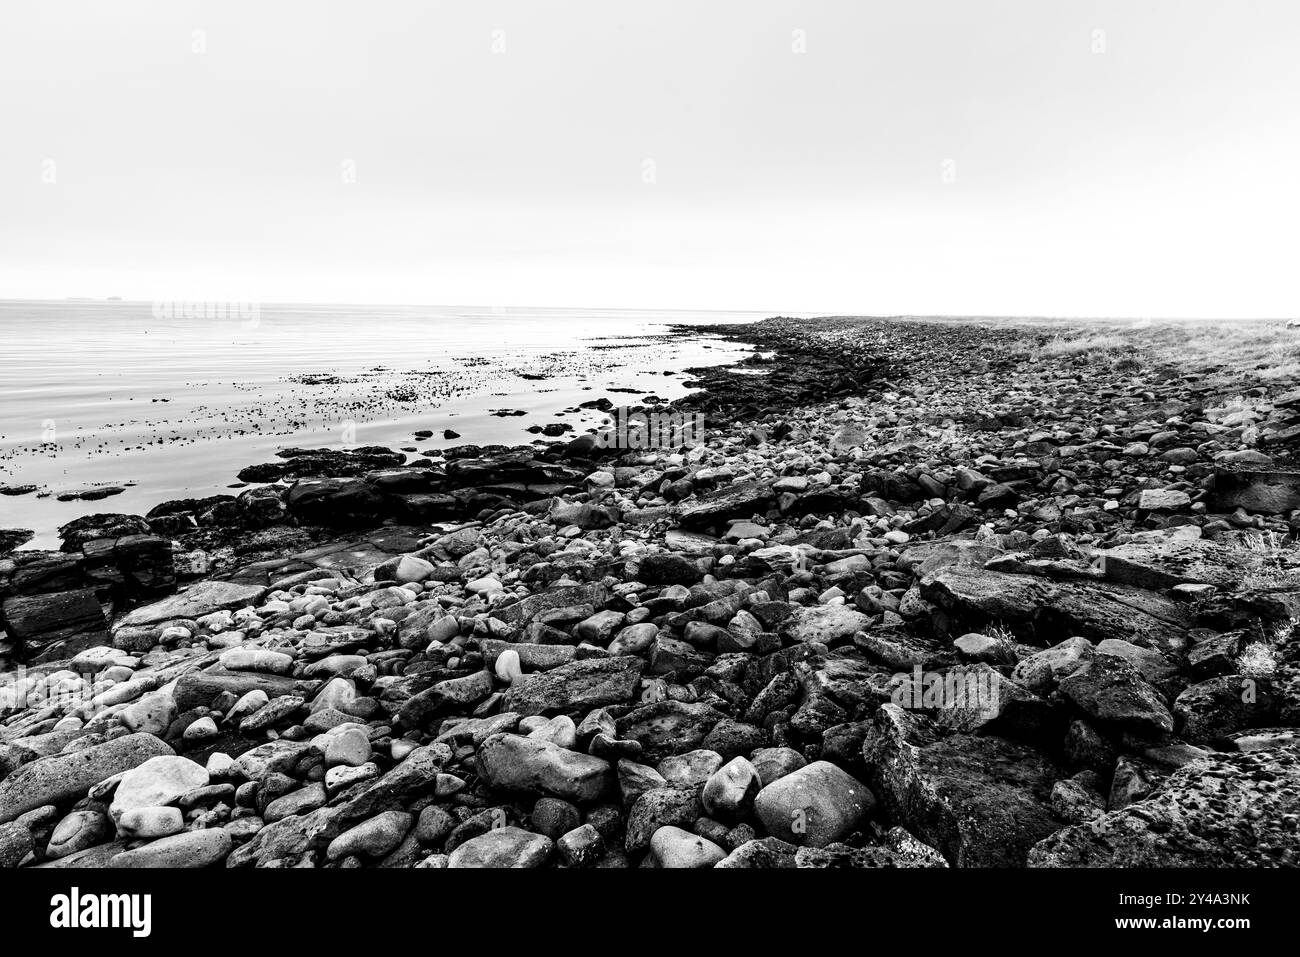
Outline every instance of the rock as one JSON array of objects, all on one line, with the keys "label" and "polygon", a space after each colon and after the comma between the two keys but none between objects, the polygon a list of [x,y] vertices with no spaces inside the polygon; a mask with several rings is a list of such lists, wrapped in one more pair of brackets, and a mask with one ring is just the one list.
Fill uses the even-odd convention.
[{"label": "rock", "polygon": [[669,825],[657,828],[650,842],[650,854],[656,866],[661,868],[688,869],[710,868],[726,857],[728,853],[712,842],[680,828]]},{"label": "rock", "polygon": [[381,813],[347,830],[330,842],[326,852],[327,859],[334,861],[352,855],[368,858],[380,858],[399,845],[414,821],[414,817],[408,813],[394,810]]},{"label": "rock", "polygon": [[223,653],[219,659],[220,666],[230,671],[245,671],[264,672],[280,675],[286,675],[293,669],[294,659],[291,655],[269,650],[253,648],[233,648]]},{"label": "rock", "polygon": [[[383,514],[386,499],[373,485],[359,478],[306,478],[295,482],[286,495],[285,502],[290,513],[301,522],[334,527],[345,527],[374,522]],[[266,481],[266,477],[248,479]]]},{"label": "rock", "polygon": [[605,760],[562,748],[545,741],[509,734],[495,734],[487,739],[479,749],[477,759],[478,771],[489,787],[553,796],[577,802],[594,802],[613,788],[614,781],[613,767]]},{"label": "rock", "polygon": [[830,648],[851,641],[855,633],[866,630],[871,624],[871,619],[866,615],[845,605],[819,605],[796,608],[791,616],[781,625],[780,633],[789,640],[796,642],[818,642]]},{"label": "rock", "polygon": [[956,566],[941,569],[921,580],[920,595],[939,609],[949,632],[981,631],[992,625],[1009,628],[1019,640],[1040,643],[1059,641],[1061,634],[1079,636],[1095,641],[1116,637],[1149,648],[1176,649],[1186,644],[1187,610],[1172,598],[1138,588],[1104,582],[1054,581],[1038,576],[997,572],[979,568]]},{"label": "rock", "polygon": [[748,840],[736,848],[725,858],[713,866],[726,869],[794,868],[798,848],[792,845],[775,838]]},{"label": "rock", "polygon": [[153,841],[141,847],[115,854],[109,860],[107,866],[114,868],[179,868],[196,869],[216,865],[226,858],[232,850],[233,842],[228,832],[220,827],[191,831]]},{"label": "rock", "polygon": [[536,801],[530,816],[530,822],[532,829],[555,840],[579,827],[581,823],[581,815],[577,807],[571,803],[560,799],[543,797]]},{"label": "rock", "polygon": [[328,735],[324,755],[326,768],[341,765],[357,768],[371,760],[372,750],[369,738],[365,731],[359,728],[348,728]]},{"label": "rock", "polygon": [[266,805],[263,816],[266,823],[273,823],[296,815],[305,814],[324,806],[328,799],[326,787],[321,782],[314,782],[275,799]]},{"label": "rock", "polygon": [[636,579],[649,585],[693,585],[702,578],[702,573],[696,563],[682,556],[664,553],[644,556],[638,561]]},{"label": "rock", "polygon": [[1174,720],[1161,696],[1124,661],[1110,656],[1097,656],[1060,682],[1060,692],[1090,717],[1101,723],[1151,734],[1173,732]]},{"label": "rock", "polygon": [[577,732],[573,720],[566,715],[560,715],[546,721],[530,731],[527,736],[534,739],[549,742],[565,749],[573,749],[577,743]]},{"label": "rock", "polygon": [[[895,828],[889,834],[890,844],[853,847],[840,843],[831,844],[823,848],[803,847],[797,849],[794,858],[794,867],[802,869],[853,869],[918,867],[929,868],[946,868],[947,863],[937,851],[911,837],[902,828]],[[898,832],[906,836],[895,844],[891,838]]]},{"label": "rock", "polygon": [[240,733],[249,737],[274,726],[296,715],[304,705],[304,699],[297,695],[283,695],[271,700],[265,705],[239,722]]},{"label": "rock", "polygon": [[518,601],[494,610],[494,615],[507,624],[521,628],[541,613],[563,608],[587,605],[594,607],[603,606],[607,601],[608,593],[604,586],[599,584],[554,587],[534,593]]},{"label": "rock", "polygon": [[689,704],[671,700],[653,703],[636,708],[618,720],[616,724],[619,737],[640,742],[647,760],[655,761],[699,747],[707,735],[723,716],[715,709],[704,703]]},{"label": "rock", "polygon": [[0,824],[0,868],[13,868],[19,865],[33,849],[33,840],[31,832],[26,825],[18,822]]},{"label": "rock", "polygon": [[1051,788],[1061,774],[1047,758],[1021,746],[994,736],[942,735],[928,720],[889,703],[876,711],[862,749],[871,788],[891,817],[924,842],[937,848],[953,866],[1023,866],[1029,848],[1059,826],[1050,809]]},{"label": "rock", "polygon": [[788,747],[761,748],[752,754],[750,759],[760,780],[760,787],[766,786],[795,771],[806,766],[807,760],[798,752]]},{"label": "rock", "polygon": [[1300,747],[1292,746],[1247,753],[1218,753],[1180,768],[1146,798],[1084,824],[1067,827],[1036,843],[1027,860],[1034,867],[1155,867],[1235,868],[1267,866],[1294,866],[1300,854],[1294,815],[1300,804]]},{"label": "rock", "polygon": [[435,716],[469,708],[488,697],[493,692],[493,680],[491,672],[484,670],[461,677],[442,681],[410,697],[403,703],[398,716],[402,726],[409,728],[419,728]]},{"label": "rock", "polygon": [[746,518],[758,512],[765,511],[772,498],[771,487],[761,480],[738,483],[698,496],[694,502],[681,510],[679,520],[684,528],[699,528],[717,524],[733,518]]},{"label": "rock", "polygon": [[117,787],[109,811],[113,819],[119,822],[126,811],[139,808],[149,808],[165,806],[192,789],[207,785],[210,779],[206,768],[187,758],[173,755],[158,755],[125,772]]},{"label": "rock", "polygon": [[25,764],[0,782],[0,823],[7,822],[28,811],[51,804],[57,805],[84,796],[95,784],[136,767],[157,756],[173,755],[172,749],[158,738],[146,733],[136,733],[117,738],[79,750],[61,753]]},{"label": "rock", "polygon": [[1191,503],[1190,496],[1184,491],[1172,489],[1145,489],[1140,492],[1138,507],[1144,510],[1168,512],[1185,510]]},{"label": "rock", "polygon": [[578,716],[598,707],[627,702],[636,696],[644,663],[640,658],[629,656],[585,659],[544,672],[528,675],[511,686],[505,697],[504,708],[525,716],[563,713],[572,716]]},{"label": "rock", "polygon": [[177,711],[183,713],[197,707],[207,707],[220,695],[229,693],[239,698],[254,691],[261,691],[268,699],[298,692],[303,684],[287,677],[253,672],[228,672],[223,669],[210,669],[205,671],[184,674],[177,680],[173,693]]},{"label": "rock", "polygon": [[1267,727],[1277,719],[1277,699],[1267,684],[1239,676],[1230,675],[1213,678],[1191,685],[1178,696],[1174,703],[1174,715],[1177,719],[1181,736],[1191,743],[1222,744],[1234,733],[1253,728]]},{"label": "rock", "polygon": [[1084,637],[1071,637],[1043,651],[1030,655],[1017,663],[1012,672],[1012,680],[1034,693],[1041,694],[1050,693],[1061,679],[1075,672],[1093,657],[1095,647]]},{"label": "rock", "polygon": [[192,746],[209,741],[219,736],[220,732],[213,718],[205,716],[194,721],[185,728],[182,737],[186,744]]},{"label": "rock", "polygon": [[541,867],[549,857],[553,848],[553,842],[543,835],[531,833],[516,827],[508,826],[491,830],[460,845],[451,854],[448,864],[449,868],[532,868]]},{"label": "rock", "polygon": [[124,837],[150,839],[170,836],[181,832],[185,826],[181,810],[175,807],[148,806],[150,807],[134,807],[121,812],[117,819],[118,832]]},{"label": "rock", "polygon": [[12,596],[0,603],[0,626],[19,644],[23,659],[36,660],[47,654],[53,654],[79,636],[86,636],[85,641],[99,643],[107,628],[107,621],[92,589],[78,589],[44,594]]},{"label": "rock", "polygon": [[180,593],[157,602],[134,609],[117,622],[115,629],[148,625],[178,619],[196,619],[217,611],[230,610],[257,605],[267,592],[266,587],[211,580],[197,583]]},{"label": "rock", "polygon": [[169,692],[161,691],[145,695],[120,711],[118,717],[121,723],[133,732],[146,732],[162,738],[173,721],[176,719],[177,711],[173,696]]},{"label": "rock", "polygon": [[393,580],[403,583],[421,582],[433,574],[435,566],[426,560],[413,555],[403,555],[397,561],[393,570]]},{"label": "rock", "polygon": [[585,824],[562,835],[556,843],[556,849],[563,863],[571,867],[580,867],[595,863],[606,853],[606,844],[603,836],[592,824]]},{"label": "rock", "polygon": [[712,816],[722,819],[739,819],[747,813],[762,786],[758,771],[745,757],[736,757],[713,773],[705,784],[701,793],[701,800],[706,812]]},{"label": "rock", "polygon": [[109,819],[101,810],[91,808],[71,812],[60,821],[53,831],[45,853],[48,858],[62,858],[94,846],[110,839],[113,833],[113,828]]},{"label": "rock", "polygon": [[1239,507],[1256,514],[1281,515],[1300,508],[1300,471],[1228,470],[1219,469],[1215,473],[1210,505],[1215,512],[1231,512]]},{"label": "rock", "polygon": [[703,811],[696,789],[676,788],[655,788],[642,793],[632,806],[627,818],[625,838],[625,848],[628,853],[638,853],[648,848],[654,833],[664,826],[691,827]]},{"label": "rock", "polygon": [[759,790],[754,803],[755,812],[770,835],[792,844],[819,847],[837,841],[851,833],[875,805],[875,800],[868,788],[838,767],[825,761],[816,761],[783,777]]}]

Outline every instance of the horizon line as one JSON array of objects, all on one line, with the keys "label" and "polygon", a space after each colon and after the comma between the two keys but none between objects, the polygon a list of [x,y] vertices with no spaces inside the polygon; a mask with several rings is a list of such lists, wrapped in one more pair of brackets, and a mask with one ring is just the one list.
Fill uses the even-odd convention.
[{"label": "horizon line", "polygon": [[1242,317],[1205,316],[1114,315],[1064,315],[997,313],[909,313],[881,314],[847,311],[803,311],[730,308],[510,305],[493,305],[462,303],[365,302],[254,299],[244,300],[200,298],[196,299],[159,298],[149,299],[72,296],[54,298],[42,297],[0,297],[0,303],[152,304],[157,303],[235,303],[262,306],[382,307],[483,310],[495,311],[524,310],[697,313],[744,313],[765,314],[770,318],[797,318],[808,319],[833,318],[894,320],[915,319],[1020,320],[1190,322],[1288,322],[1300,317],[1264,316]]}]

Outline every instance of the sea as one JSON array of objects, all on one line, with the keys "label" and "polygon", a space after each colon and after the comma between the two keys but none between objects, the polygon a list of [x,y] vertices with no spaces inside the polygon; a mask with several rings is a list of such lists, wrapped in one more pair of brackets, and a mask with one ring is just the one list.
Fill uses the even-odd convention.
[{"label": "sea", "polygon": [[22,494],[0,494],[0,528],[30,528],[36,535],[24,548],[58,548],[60,524],[98,511],[141,514],[166,500],[238,492],[240,468],[271,460],[283,448],[348,448],[378,444],[417,453],[467,443],[520,445],[544,438],[528,428],[569,422],[571,437],[605,421],[605,413],[581,405],[604,396],[615,406],[638,404],[652,395],[669,401],[689,394],[687,368],[735,363],[754,351],[746,344],[708,335],[669,337],[670,326],[744,323],[766,318],[764,313],[187,302],[0,300],[0,491]]}]

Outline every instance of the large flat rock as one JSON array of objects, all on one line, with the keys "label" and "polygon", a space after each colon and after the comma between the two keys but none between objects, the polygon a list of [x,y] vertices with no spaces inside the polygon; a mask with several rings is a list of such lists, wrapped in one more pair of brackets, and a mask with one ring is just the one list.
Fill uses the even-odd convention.
[{"label": "large flat rock", "polygon": [[636,656],[619,656],[602,659],[585,659],[526,676],[511,687],[505,697],[504,710],[516,712],[524,716],[566,713],[577,716],[598,707],[628,702],[636,696],[645,662]]},{"label": "large flat rock", "polygon": [[83,750],[53,755],[22,766],[0,783],[0,823],[7,822],[30,810],[83,797],[90,787],[114,775],[137,767],[151,757],[173,755],[173,749],[154,735],[136,732]]},{"label": "large flat rock", "polygon": [[197,583],[181,593],[133,610],[116,623],[118,627],[143,626],[175,619],[196,618],[221,610],[231,610],[254,605],[266,594],[267,589],[261,586],[213,580]]},{"label": "large flat rock", "polygon": [[1050,645],[1070,636],[1081,636],[1097,642],[1113,637],[1144,647],[1175,651],[1187,645],[1188,609],[1163,594],[1131,586],[1104,582],[1056,581],[1031,575],[1004,573],[977,567],[946,567],[921,580],[921,595],[942,611],[948,632],[955,635],[993,625],[1005,626],[1022,639]]},{"label": "large flat rock", "polygon": [[736,483],[700,496],[682,508],[679,514],[679,520],[684,527],[691,528],[706,527],[732,518],[748,518],[756,513],[765,512],[773,497],[772,489],[768,483],[758,480]]},{"label": "large flat rock", "polygon": [[590,605],[598,609],[607,601],[609,593],[603,585],[597,583],[554,587],[530,595],[514,603],[494,609],[493,616],[511,625],[522,626],[543,612],[561,608],[584,605]]},{"label": "large flat rock", "polygon": [[87,634],[100,635],[106,631],[108,624],[92,589],[75,589],[67,591],[10,597],[0,605],[0,623],[10,636],[22,644],[24,658],[31,659],[45,649],[74,637]]},{"label": "large flat rock", "polygon": [[1241,507],[1249,512],[1280,515],[1300,507],[1300,471],[1221,470],[1216,473],[1210,504],[1215,511],[1229,512]]}]

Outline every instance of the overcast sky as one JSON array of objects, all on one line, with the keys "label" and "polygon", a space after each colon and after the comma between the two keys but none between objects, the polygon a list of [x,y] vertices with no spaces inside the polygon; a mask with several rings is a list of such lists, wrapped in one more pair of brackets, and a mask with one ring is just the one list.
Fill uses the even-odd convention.
[{"label": "overcast sky", "polygon": [[503,0],[453,3],[424,0],[2,0],[0,29],[0,295],[727,309],[805,312],[1205,316],[1297,316],[1297,225],[1300,219],[1300,4],[1294,0],[803,0]]}]

